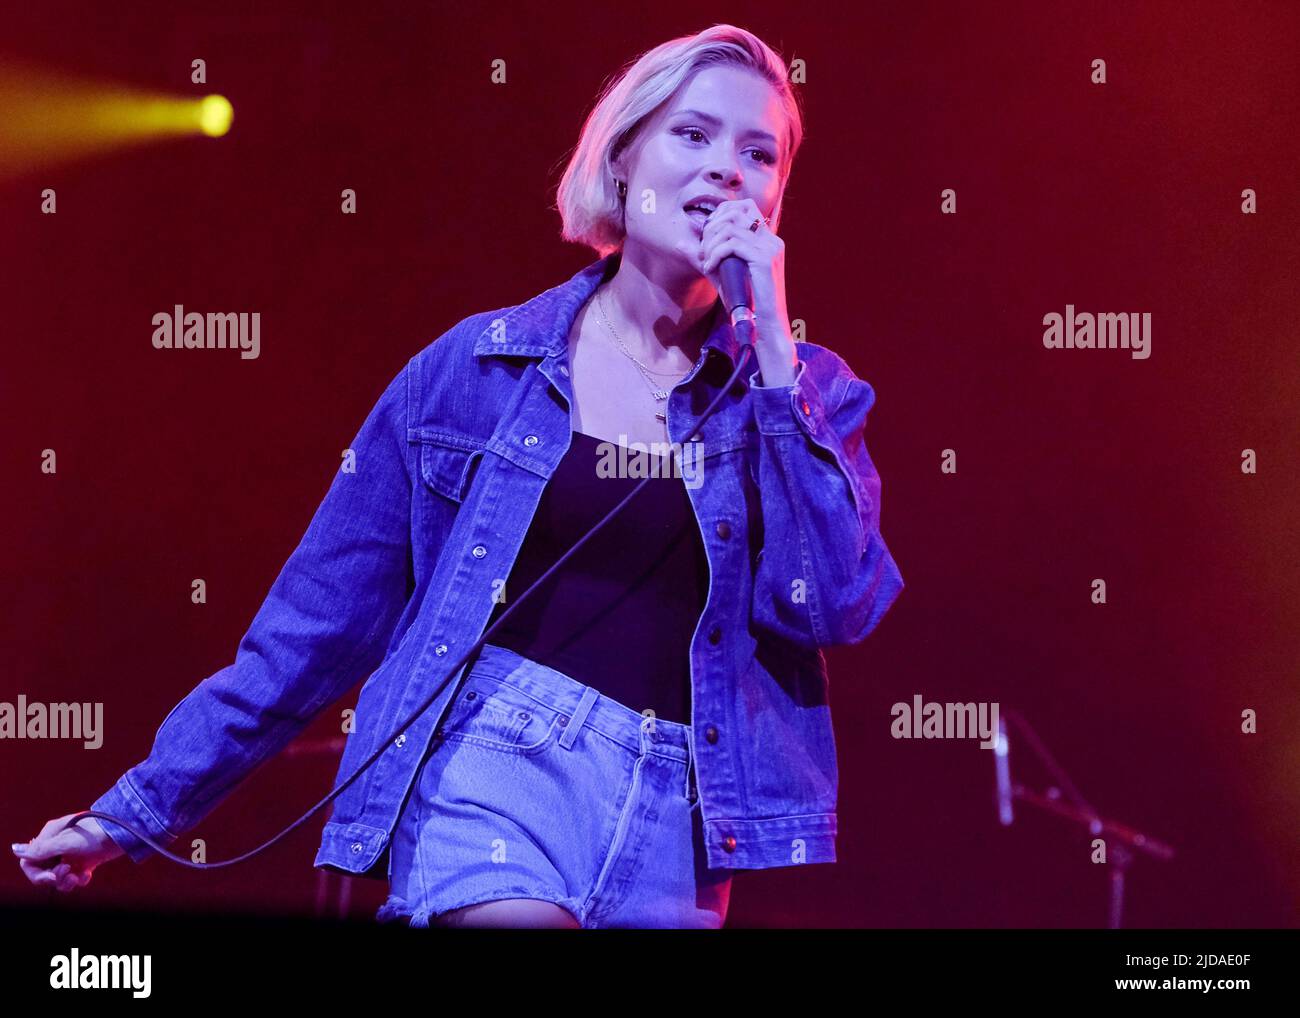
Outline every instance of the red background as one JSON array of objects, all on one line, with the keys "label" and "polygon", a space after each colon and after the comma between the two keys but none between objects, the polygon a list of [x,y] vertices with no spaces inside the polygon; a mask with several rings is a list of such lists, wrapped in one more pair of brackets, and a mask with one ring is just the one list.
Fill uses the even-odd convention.
[{"label": "red background", "polygon": [[[742,874],[734,890],[729,926],[1096,926],[1105,923],[1106,868],[1090,864],[1084,834],[1024,808],[1010,830],[995,823],[991,755],[970,743],[893,741],[889,706],[909,700],[996,700],[1025,712],[1074,781],[1102,812],[1175,845],[1173,862],[1139,861],[1130,879],[1127,926],[1292,926],[1300,899],[1297,589],[1296,147],[1298,15],[1294,4],[927,4],[868,7],[750,4],[737,22],[807,67],[805,145],[796,162],[783,218],[791,317],[807,321],[807,340],[836,349],[878,392],[866,437],[883,480],[882,531],[908,587],[865,644],[828,651],[841,774],[839,864]],[[529,299],[596,258],[559,240],[553,190],[583,119],[606,77],[651,45],[733,17],[721,8],[545,3],[532,9],[371,2],[345,5],[8,5],[0,57],[180,96],[224,93],[236,109],[229,136],[162,141],[27,169],[0,180],[3,318],[3,700],[103,701],[106,743],[93,753],[72,742],[0,742],[6,840],[30,839],[47,819],[85,807],[147,752],[158,724],[179,697],[225,664],[326,490],[339,455],[388,381],[409,357],[465,315]],[[320,815],[256,861],[211,873],[121,860],[51,908],[158,904],[202,910],[239,906],[311,913]],[[265,765],[194,831],[216,862],[260,845],[328,792],[338,759],[282,755]],[[153,350],[150,316],[172,307],[261,312],[262,355]],[[1042,348],[1043,314],[1081,310],[1152,313],[1152,355]],[[0,896],[17,903],[38,897],[13,862],[0,872]],[[351,909],[365,917],[383,900],[382,882],[353,881]],[[355,690],[311,726],[305,738],[329,737]],[[956,188],[958,215],[939,215],[940,191]],[[358,215],[339,214],[342,188],[357,190]],[[44,187],[58,190],[58,215],[39,214]],[[1090,603],[1092,578],[1107,579],[1109,604]],[[208,604],[190,604],[194,576],[208,580]],[[208,84],[189,84],[193,58],[207,60]],[[58,451],[58,475],[39,472],[43,448]],[[1240,473],[1242,449],[1257,450],[1259,474]],[[1258,711],[1259,734],[1239,732],[1244,708]],[[1259,214],[1239,211],[1245,187],[1258,191]],[[507,60],[507,85],[489,81],[494,58]],[[1096,57],[1107,60],[1108,84],[1089,82]],[[1016,777],[1041,787],[1047,776],[1029,764]],[[941,451],[952,448],[960,471],[940,473]]]}]

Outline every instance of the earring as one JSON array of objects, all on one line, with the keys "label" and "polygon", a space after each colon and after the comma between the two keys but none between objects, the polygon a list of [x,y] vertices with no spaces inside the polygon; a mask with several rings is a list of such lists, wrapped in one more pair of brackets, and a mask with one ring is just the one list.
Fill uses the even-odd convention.
[{"label": "earring", "polygon": [[618,193],[621,198],[626,197],[626,190],[627,186],[625,182],[616,178],[616,185]]}]

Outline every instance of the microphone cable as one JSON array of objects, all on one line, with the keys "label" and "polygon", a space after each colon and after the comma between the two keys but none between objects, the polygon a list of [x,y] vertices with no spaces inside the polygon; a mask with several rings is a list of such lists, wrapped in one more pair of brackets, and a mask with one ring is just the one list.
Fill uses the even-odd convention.
[{"label": "microphone cable", "polygon": [[[161,855],[181,865],[200,870],[211,870],[238,864],[259,855],[302,825],[350,785],[389,748],[402,733],[436,700],[453,676],[472,657],[476,656],[482,646],[513,610],[541,585],[566,561],[640,492],[653,475],[648,475],[569,549],[512,604],[497,619],[453,666],[434,692],[381,743],[379,748],[346,779],[296,821],[265,843],[237,857],[225,861],[197,863],[172,853],[130,823],[102,811],[86,810],[78,813],[58,832],[77,825],[84,817],[95,817],[110,821],[130,832]],[[682,441],[683,445],[691,442],[739,377],[751,358],[757,358],[752,342],[754,323],[752,311],[744,305],[737,305],[731,310],[732,328],[739,343],[736,367],[728,380],[706,409],[694,427]],[[50,860],[49,869],[59,864],[61,855]],[[435,739],[441,726],[441,718],[430,738]]]}]

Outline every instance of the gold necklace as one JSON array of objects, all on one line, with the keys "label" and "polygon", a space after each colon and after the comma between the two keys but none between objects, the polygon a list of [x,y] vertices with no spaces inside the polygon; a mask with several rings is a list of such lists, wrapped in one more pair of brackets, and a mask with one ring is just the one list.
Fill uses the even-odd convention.
[{"label": "gold necklace", "polygon": [[[629,351],[606,316],[603,306],[603,290],[597,293],[597,308],[603,321],[623,353],[634,362],[650,389],[653,398],[658,402],[665,402],[671,391],[656,387],[654,380],[650,378],[651,373],[666,377],[674,377],[679,380],[689,374],[689,370],[680,374],[674,373],[654,372],[645,365]],[[660,421],[666,423],[666,416],[664,412],[656,411],[654,417]]]}]

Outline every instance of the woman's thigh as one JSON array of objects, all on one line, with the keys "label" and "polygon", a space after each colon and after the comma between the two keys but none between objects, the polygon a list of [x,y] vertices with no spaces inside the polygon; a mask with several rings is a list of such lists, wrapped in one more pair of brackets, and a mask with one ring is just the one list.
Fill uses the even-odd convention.
[{"label": "woman's thigh", "polygon": [[550,928],[579,929],[580,925],[574,916],[565,909],[550,902],[534,899],[521,898],[499,900],[471,905],[446,912],[432,920],[433,925],[443,927],[487,928]]}]

